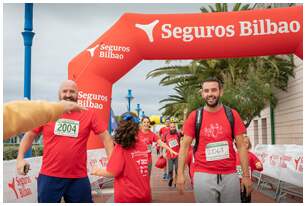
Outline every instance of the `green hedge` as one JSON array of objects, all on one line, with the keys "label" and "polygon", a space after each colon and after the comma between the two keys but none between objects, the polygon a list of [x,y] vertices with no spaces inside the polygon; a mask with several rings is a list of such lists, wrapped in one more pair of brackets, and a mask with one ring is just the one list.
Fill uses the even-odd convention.
[{"label": "green hedge", "polygon": [[[3,160],[9,160],[16,159],[17,157],[19,145],[18,144],[14,145],[8,145],[4,144],[3,153]],[[43,146],[41,145],[33,145],[32,148],[32,157],[41,156],[42,156],[43,150]]]}]

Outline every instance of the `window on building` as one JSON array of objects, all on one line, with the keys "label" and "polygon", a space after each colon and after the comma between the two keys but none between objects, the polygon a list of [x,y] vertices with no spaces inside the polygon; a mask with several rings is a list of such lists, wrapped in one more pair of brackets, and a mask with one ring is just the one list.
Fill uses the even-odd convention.
[{"label": "window on building", "polygon": [[268,141],[267,132],[267,120],[268,119],[264,118],[261,120],[262,134],[262,144],[266,144],[268,143],[267,139]]},{"label": "window on building", "polygon": [[10,138],[8,142],[8,143],[13,144],[19,143],[17,141],[18,136],[16,136],[11,138]]},{"label": "window on building", "polygon": [[258,120],[254,120],[253,122],[254,128],[254,149],[255,147],[259,142],[258,127]]}]

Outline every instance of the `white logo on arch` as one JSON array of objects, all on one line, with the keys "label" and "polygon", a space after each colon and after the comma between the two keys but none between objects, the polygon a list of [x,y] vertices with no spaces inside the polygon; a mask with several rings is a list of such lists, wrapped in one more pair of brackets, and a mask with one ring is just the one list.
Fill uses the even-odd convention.
[{"label": "white logo on arch", "polygon": [[95,50],[99,47],[99,45],[98,43],[95,47],[89,48],[87,50],[90,54],[91,57],[95,56],[94,55]]},{"label": "white logo on arch", "polygon": [[159,20],[156,20],[148,24],[135,24],[135,27],[140,29],[144,31],[146,34],[150,42],[154,42],[153,33],[153,31],[155,27],[159,22]]}]

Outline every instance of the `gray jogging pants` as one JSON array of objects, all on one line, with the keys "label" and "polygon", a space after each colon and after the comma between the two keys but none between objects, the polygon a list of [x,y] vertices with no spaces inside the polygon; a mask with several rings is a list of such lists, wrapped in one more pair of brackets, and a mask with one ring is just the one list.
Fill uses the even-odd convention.
[{"label": "gray jogging pants", "polygon": [[194,191],[195,201],[198,203],[241,203],[240,194],[240,183],[238,175],[236,173],[220,175],[201,172],[194,172]]}]

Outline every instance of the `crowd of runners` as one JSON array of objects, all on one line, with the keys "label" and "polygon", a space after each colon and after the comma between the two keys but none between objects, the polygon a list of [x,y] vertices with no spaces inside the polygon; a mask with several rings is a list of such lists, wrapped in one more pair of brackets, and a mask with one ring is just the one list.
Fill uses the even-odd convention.
[{"label": "crowd of runners", "polygon": [[[149,117],[144,117],[140,120],[135,114],[129,112],[122,114],[117,128],[112,138],[108,132],[105,125],[91,109],[87,109],[77,106],[78,94],[78,88],[75,82],[68,80],[62,83],[59,88],[59,99],[62,105],[45,103],[41,106],[27,106],[29,112],[33,110],[39,110],[39,115],[33,114],[32,124],[26,126],[27,132],[20,144],[17,160],[17,172],[21,175],[25,175],[28,164],[24,156],[25,152],[30,148],[35,138],[42,132],[44,152],[43,150],[42,164],[37,181],[38,202],[61,202],[63,197],[65,202],[93,202],[88,175],[93,175],[107,177],[114,177],[114,202],[152,202],[150,182],[151,171],[154,164],[152,160],[153,146],[158,155],[166,159],[166,165],[162,179],[168,181],[168,187],[176,187],[179,194],[184,194],[185,179],[190,177],[196,202],[205,203],[223,202],[228,203],[251,202],[252,182],[251,178],[253,170],[262,170],[262,164],[250,150],[252,144],[246,134],[246,128],[237,111],[224,105],[220,101],[223,91],[221,82],[213,77],[203,81],[201,94],[206,106],[192,111],[184,122],[182,127],[179,131],[176,123],[166,120],[165,126],[157,133],[151,131],[151,122]],[[86,144],[91,131],[98,135],[103,142],[109,160],[106,168],[95,167],[87,174],[87,155]],[[18,122],[18,111],[14,111],[14,105],[6,105],[11,108],[3,116],[17,116],[15,124],[20,126],[14,129],[19,132],[24,123]],[[54,107],[60,108],[56,115],[49,115]],[[185,169],[188,169],[189,176],[185,176]],[[14,134],[13,130],[8,134]]]}]

